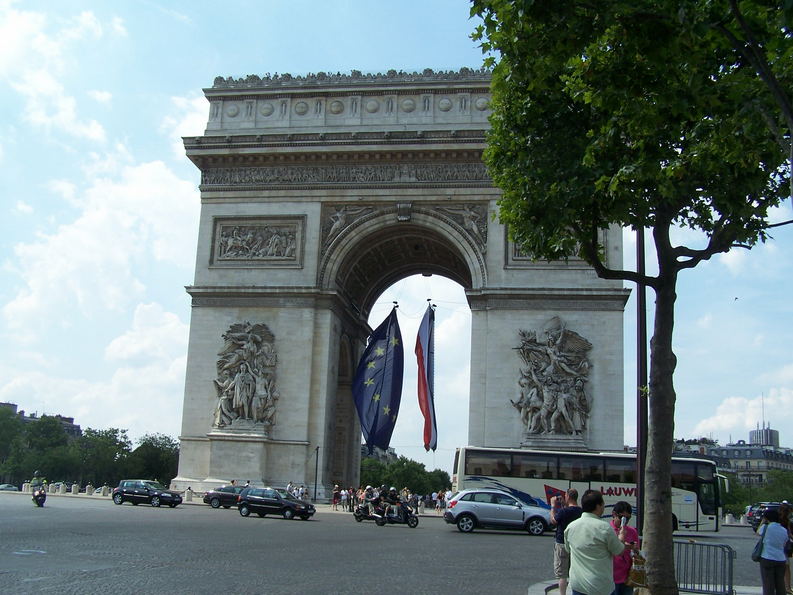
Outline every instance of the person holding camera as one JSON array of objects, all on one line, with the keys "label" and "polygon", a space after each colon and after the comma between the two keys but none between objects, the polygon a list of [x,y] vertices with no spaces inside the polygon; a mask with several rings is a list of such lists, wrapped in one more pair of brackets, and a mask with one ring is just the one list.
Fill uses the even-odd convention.
[{"label": "person holding camera", "polygon": [[[626,548],[621,555],[613,557],[613,572],[615,589],[612,595],[633,595],[633,588],[626,585],[632,564],[633,550]],[[625,531],[625,539],[627,543],[634,545],[639,544],[639,538],[636,529],[627,524],[630,520],[632,515],[632,508],[631,504],[625,501],[619,501],[614,505],[612,515],[611,525],[618,536],[621,530]]]},{"label": "person holding camera", "polygon": [[554,574],[558,581],[559,595],[566,595],[569,576],[570,560],[569,552],[565,549],[564,540],[564,532],[568,525],[579,518],[582,513],[582,508],[578,506],[578,491],[572,487],[565,496],[555,496],[552,501],[551,518],[551,524],[556,525],[556,533],[554,547]]}]

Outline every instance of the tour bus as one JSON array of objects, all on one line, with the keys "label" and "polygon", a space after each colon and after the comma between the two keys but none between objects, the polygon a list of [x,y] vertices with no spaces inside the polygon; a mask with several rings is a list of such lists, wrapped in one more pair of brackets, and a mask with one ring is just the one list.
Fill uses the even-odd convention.
[{"label": "tour bus", "polygon": [[[499,489],[512,494],[524,502],[550,509],[553,496],[565,494],[571,487],[577,489],[580,497],[587,488],[602,491],[608,514],[615,503],[623,499],[636,508],[636,455],[625,453],[597,453],[468,447],[458,448],[455,456],[453,472],[453,492],[477,488]],[[724,495],[728,489],[726,477],[717,474],[715,462],[709,460],[686,457],[672,457],[672,506],[674,518],[674,530],[705,531],[718,531]]]}]

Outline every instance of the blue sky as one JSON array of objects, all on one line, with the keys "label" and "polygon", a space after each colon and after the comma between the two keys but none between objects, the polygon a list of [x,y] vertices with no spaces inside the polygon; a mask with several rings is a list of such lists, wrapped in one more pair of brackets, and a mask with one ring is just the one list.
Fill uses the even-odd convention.
[{"label": "blue sky", "polygon": [[[192,284],[199,208],[198,171],[185,157],[180,137],[202,134],[209,109],[201,91],[218,76],[283,73],[450,69],[480,66],[481,54],[468,37],[476,23],[468,18],[468,3],[447,1],[386,3],[349,1],[236,2],[62,1],[21,2],[0,0],[0,247],[0,401],[16,402],[25,411],[73,416],[83,427],[128,429],[134,439],[150,431],[179,436],[191,302],[183,287]],[[793,445],[793,362],[790,295],[792,230],[775,230],[775,240],[750,252],[734,251],[681,274],[675,340],[678,358],[676,436],[712,435],[723,443],[745,437],[761,420],[761,394],[765,403],[765,419],[781,432],[783,444]],[[387,315],[392,300],[399,299],[403,336],[413,338],[429,296],[438,304],[438,409],[440,449],[425,455],[421,443],[421,417],[412,395],[415,378],[406,378],[402,409],[392,443],[400,454],[450,470],[454,447],[466,444],[470,316],[462,290],[444,279],[419,277],[396,283],[372,312],[373,328]],[[626,310],[626,443],[634,444],[635,308],[632,297]],[[633,237],[626,232],[626,266],[632,267]],[[791,217],[789,202],[775,217],[779,220]],[[680,230],[680,239],[699,241],[694,233]]]}]

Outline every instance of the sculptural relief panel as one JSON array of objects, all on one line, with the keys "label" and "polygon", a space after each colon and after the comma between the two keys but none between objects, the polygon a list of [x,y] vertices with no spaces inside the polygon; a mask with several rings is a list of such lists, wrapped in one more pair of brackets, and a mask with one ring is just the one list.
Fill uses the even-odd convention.
[{"label": "sculptural relief panel", "polygon": [[213,248],[209,265],[231,267],[302,267],[305,230],[305,216],[293,217],[229,218],[214,218]]},{"label": "sculptural relief panel", "polygon": [[277,356],[274,336],[266,325],[246,322],[232,325],[222,336],[224,343],[223,347],[218,353],[219,358],[216,363],[217,377],[213,381],[217,395],[217,402],[214,411],[213,428],[220,429],[244,430],[267,434],[267,428],[276,424],[276,408],[280,395],[276,389],[276,370]]},{"label": "sculptural relief panel", "polygon": [[535,330],[519,330],[521,344],[516,349],[526,368],[521,368],[518,381],[519,397],[517,401],[510,399],[510,403],[519,413],[526,435],[555,435],[578,436],[586,429],[592,405],[591,399],[585,390],[591,365],[587,356],[593,345],[576,332],[566,328],[560,318],[555,316],[546,323],[539,335]]}]

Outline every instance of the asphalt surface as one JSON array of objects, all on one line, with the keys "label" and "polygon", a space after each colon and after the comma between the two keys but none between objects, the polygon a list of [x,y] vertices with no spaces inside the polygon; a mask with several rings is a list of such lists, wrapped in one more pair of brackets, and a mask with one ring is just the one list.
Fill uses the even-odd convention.
[{"label": "asphalt surface", "polygon": [[[192,595],[225,593],[313,595],[377,592],[418,594],[443,592],[452,595],[488,592],[526,595],[529,586],[552,578],[552,532],[536,538],[522,532],[481,531],[463,535],[433,512],[423,516],[417,529],[400,526],[377,527],[372,521],[355,522],[351,513],[332,512],[329,506],[319,505],[317,514],[309,521],[283,519],[269,516],[242,518],[234,508],[213,510],[199,501],[174,508],[124,505],[116,506],[107,498],[88,496],[49,496],[44,508],[36,508],[25,493],[0,493],[0,594],[139,594],[182,593]],[[726,527],[721,534],[691,536],[699,542],[726,543],[738,551],[734,576],[736,585],[760,585],[759,570],[749,557],[756,538],[748,527]]]}]

